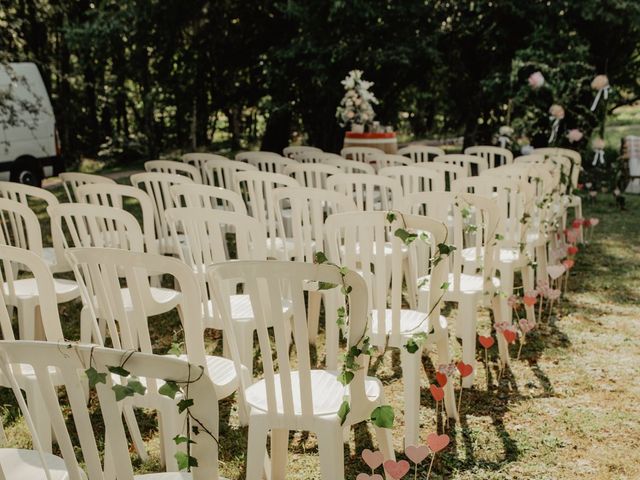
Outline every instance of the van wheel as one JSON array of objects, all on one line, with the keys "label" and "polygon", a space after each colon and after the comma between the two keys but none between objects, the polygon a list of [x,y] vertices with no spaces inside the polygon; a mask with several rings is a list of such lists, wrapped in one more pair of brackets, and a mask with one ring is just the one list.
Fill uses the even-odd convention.
[{"label": "van wheel", "polygon": [[41,166],[35,158],[28,158],[24,157],[15,161],[10,174],[10,179],[11,181],[33,186],[41,187],[43,176],[43,171]]}]

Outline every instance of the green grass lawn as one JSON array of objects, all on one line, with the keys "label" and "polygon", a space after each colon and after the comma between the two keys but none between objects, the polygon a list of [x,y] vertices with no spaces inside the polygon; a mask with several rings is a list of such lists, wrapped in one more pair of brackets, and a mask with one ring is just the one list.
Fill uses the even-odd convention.
[{"label": "green grass lawn", "polygon": [[[588,243],[582,247],[569,282],[569,290],[551,319],[529,335],[521,357],[497,383],[497,347],[492,347],[488,367],[479,348],[476,387],[464,392],[460,424],[450,424],[446,429],[453,443],[436,458],[431,478],[472,479],[640,479],[640,296],[640,198],[627,196],[627,211],[618,211],[609,195],[600,195],[595,204],[585,204],[585,217],[597,216],[600,221]],[[247,430],[239,426],[234,400],[221,402],[220,450],[221,474],[230,479],[244,479]],[[387,398],[397,412],[394,439],[398,458],[402,458],[403,408],[402,384],[398,351],[387,351],[383,356],[373,356],[371,373],[383,381]],[[289,454],[289,479],[319,479],[318,449],[314,434],[292,432]],[[375,436],[371,427],[363,424],[352,430],[351,441],[344,452],[348,480],[367,470],[359,455],[364,448],[375,448]],[[28,447],[30,443],[24,422],[20,419],[9,391],[3,388],[0,392],[4,423],[10,445]],[[433,356],[425,354],[421,414],[421,439],[442,426],[437,420],[428,387],[434,376]],[[158,441],[155,418],[150,411],[138,413],[152,459],[144,464],[134,458],[137,471],[142,472],[158,471]],[[176,315],[165,315],[151,320],[152,337],[159,353],[166,353],[180,324]],[[78,338],[79,301],[61,306],[61,317],[68,339]],[[207,332],[206,342],[209,352],[221,353],[220,335]],[[489,318],[485,311],[481,316],[480,331],[490,331]],[[452,336],[452,348],[459,357],[460,346]],[[426,478],[426,463],[420,467],[419,478]],[[448,314],[452,320],[457,313],[452,307]],[[513,358],[517,347],[512,345]]]}]

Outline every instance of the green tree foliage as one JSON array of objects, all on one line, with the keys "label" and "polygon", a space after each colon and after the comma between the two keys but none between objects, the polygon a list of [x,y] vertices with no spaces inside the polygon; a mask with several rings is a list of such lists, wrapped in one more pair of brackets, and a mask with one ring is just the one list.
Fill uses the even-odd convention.
[{"label": "green tree foliage", "polygon": [[[515,127],[542,145],[549,131],[548,108],[554,102],[563,104],[568,114],[562,128],[578,127],[589,133],[601,123],[603,111],[589,112],[593,94],[588,83],[596,73],[607,73],[615,90],[607,108],[637,100],[640,90],[640,3],[633,0],[532,1],[508,0],[413,0],[372,2],[363,0],[258,0],[247,2],[232,0],[0,0],[0,61],[36,61],[52,95],[65,150],[76,155],[104,152],[126,160],[154,156],[173,148],[239,148],[262,143],[263,149],[280,150],[295,134],[305,135],[308,142],[327,149],[338,149],[343,134],[335,119],[335,109],[343,92],[339,82],[351,68],[363,69],[381,103],[376,110],[380,120],[419,136],[447,133],[464,134],[467,143],[489,141],[500,125],[513,118]],[[526,82],[528,75],[539,69],[549,82],[541,91],[531,91]]]}]

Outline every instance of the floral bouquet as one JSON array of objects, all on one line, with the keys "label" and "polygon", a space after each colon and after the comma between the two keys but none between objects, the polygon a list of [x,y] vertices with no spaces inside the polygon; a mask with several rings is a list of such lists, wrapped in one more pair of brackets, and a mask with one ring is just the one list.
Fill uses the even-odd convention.
[{"label": "floral bouquet", "polygon": [[342,128],[349,124],[356,125],[370,125],[375,117],[375,113],[372,106],[374,104],[378,104],[378,100],[369,89],[374,83],[362,79],[363,72],[359,70],[352,70],[341,83],[345,89],[345,94],[336,111],[336,115]]}]

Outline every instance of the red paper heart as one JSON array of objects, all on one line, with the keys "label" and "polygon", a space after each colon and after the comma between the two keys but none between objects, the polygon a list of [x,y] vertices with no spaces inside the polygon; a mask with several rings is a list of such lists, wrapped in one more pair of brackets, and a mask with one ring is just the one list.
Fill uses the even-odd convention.
[{"label": "red paper heart", "polygon": [[385,479],[381,476],[383,475],[375,474],[371,475],[364,473],[360,473],[356,478],[356,480],[383,480]]},{"label": "red paper heart", "polygon": [[562,263],[568,271],[569,270],[574,267],[575,261],[571,259],[567,259],[562,262]]},{"label": "red paper heart", "polygon": [[387,472],[390,476],[396,480],[398,480],[405,476],[408,472],[410,468],[410,465],[408,461],[404,460],[397,462],[393,460],[388,460],[384,462],[384,467]]},{"label": "red paper heart", "polygon": [[573,255],[577,254],[579,250],[577,246],[572,245],[568,247],[567,250],[568,255]]},{"label": "red paper heart", "polygon": [[486,349],[488,349],[492,347],[494,343],[494,341],[493,337],[489,336],[483,336],[479,335],[479,343]]},{"label": "red paper heart", "polygon": [[502,332],[506,341],[510,344],[514,342],[517,336],[516,332],[512,330],[505,330]]},{"label": "red paper heart", "polygon": [[430,384],[430,390],[433,397],[436,402],[443,400],[444,396],[444,390],[440,387],[434,384]]},{"label": "red paper heart", "polygon": [[472,374],[473,370],[473,366],[469,364],[465,364],[465,363],[461,361],[456,364],[456,366],[460,374],[463,378],[468,376]]},{"label": "red paper heart", "polygon": [[438,372],[436,374],[436,380],[438,384],[442,387],[444,387],[447,383],[448,380],[446,375],[444,373]]},{"label": "red paper heart", "polygon": [[583,220],[581,219],[575,219],[572,223],[572,227],[575,229],[577,229],[581,227],[583,222]]},{"label": "red paper heart", "polygon": [[450,439],[447,434],[438,435],[437,433],[432,433],[427,436],[427,444],[432,451],[436,453],[442,450],[448,446]]},{"label": "red paper heart", "polygon": [[427,446],[423,445],[418,446],[409,446],[405,448],[405,454],[413,463],[418,464],[422,462],[429,454],[429,450]]},{"label": "red paper heart", "polygon": [[525,295],[523,298],[523,301],[526,306],[532,306],[536,304],[537,302],[537,298],[534,296]]},{"label": "red paper heart", "polygon": [[383,453],[379,451],[374,452],[368,449],[362,451],[361,455],[366,464],[373,470],[379,467],[383,463],[384,459]]}]

